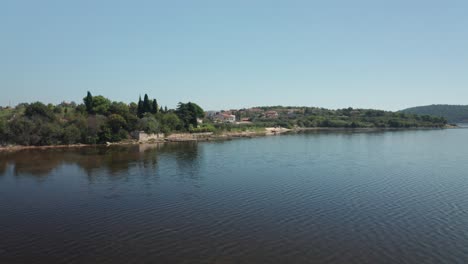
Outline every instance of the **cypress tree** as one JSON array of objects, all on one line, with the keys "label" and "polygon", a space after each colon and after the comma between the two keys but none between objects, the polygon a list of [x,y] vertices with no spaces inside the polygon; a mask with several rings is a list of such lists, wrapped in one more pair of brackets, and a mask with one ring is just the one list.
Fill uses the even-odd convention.
[{"label": "cypress tree", "polygon": [[154,114],[157,113],[159,109],[158,108],[157,100],[155,98],[152,103],[152,107],[151,111],[152,110],[151,112]]},{"label": "cypress tree", "polygon": [[145,94],[143,104],[143,113],[150,112],[151,112],[151,104],[149,98],[147,94]]},{"label": "cypress tree", "polygon": [[141,99],[141,95],[139,98],[137,110],[137,113],[139,117],[142,117],[144,111],[143,106],[143,101]]},{"label": "cypress tree", "polygon": [[83,100],[86,107],[86,111],[90,114],[92,113],[93,99],[93,97],[89,91],[88,90],[87,95]]}]

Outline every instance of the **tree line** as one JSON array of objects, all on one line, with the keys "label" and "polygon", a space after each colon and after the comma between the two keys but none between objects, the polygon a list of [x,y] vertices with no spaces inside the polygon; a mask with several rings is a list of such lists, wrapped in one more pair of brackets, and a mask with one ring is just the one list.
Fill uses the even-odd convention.
[{"label": "tree line", "polygon": [[[442,117],[427,115],[420,115],[408,113],[387,111],[370,109],[355,109],[350,107],[336,110],[314,107],[297,107],[272,106],[268,107],[254,107],[262,111],[249,111],[249,109],[242,109],[235,112],[237,119],[246,118],[250,120],[257,126],[279,126],[291,128],[296,127],[306,127],[310,128],[315,127],[348,128],[396,128],[443,127],[447,125],[447,120]],[[267,111],[277,111],[278,117],[273,119],[265,117],[263,113]]]},{"label": "tree line", "polygon": [[33,145],[81,144],[95,144],[107,142],[115,142],[130,139],[132,131],[144,131],[150,133],[159,133],[186,132],[198,128],[198,119],[204,116],[203,108],[192,102],[184,103],[179,103],[176,109],[170,109],[160,106],[156,99],[150,99],[146,93],[142,101],[141,96],[138,101],[129,104],[113,101],[101,95],[93,96],[89,91],[80,104],[72,103],[63,103],[56,105],[50,104],[46,105],[40,102],[19,104],[14,108],[4,108],[0,110],[0,144]]}]

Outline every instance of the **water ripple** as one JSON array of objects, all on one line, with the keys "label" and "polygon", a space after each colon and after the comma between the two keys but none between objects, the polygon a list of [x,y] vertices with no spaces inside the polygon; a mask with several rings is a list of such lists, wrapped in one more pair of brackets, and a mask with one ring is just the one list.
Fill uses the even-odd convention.
[{"label": "water ripple", "polygon": [[466,158],[468,154],[467,130],[447,130],[443,131],[416,131],[369,134],[345,134],[335,133],[273,137],[212,143],[163,145],[152,148],[69,150],[58,152],[31,153],[39,163],[32,167],[22,160],[25,155],[4,157],[15,169],[6,170],[0,178],[0,206],[0,263],[265,263],[464,263],[468,257],[468,183]]}]

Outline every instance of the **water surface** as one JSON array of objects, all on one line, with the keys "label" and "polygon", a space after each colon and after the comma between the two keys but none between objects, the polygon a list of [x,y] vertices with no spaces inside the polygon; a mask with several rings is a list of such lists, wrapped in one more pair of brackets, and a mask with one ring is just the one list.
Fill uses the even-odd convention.
[{"label": "water surface", "polygon": [[385,132],[381,133],[313,133],[218,142],[190,143],[174,143],[150,146],[40,150],[32,150],[0,154],[0,263],[465,263],[468,259],[468,129]]}]

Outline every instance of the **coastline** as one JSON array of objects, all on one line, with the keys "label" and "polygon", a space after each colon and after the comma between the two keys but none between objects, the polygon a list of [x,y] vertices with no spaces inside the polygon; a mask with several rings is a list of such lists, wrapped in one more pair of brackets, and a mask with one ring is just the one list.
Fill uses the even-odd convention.
[{"label": "coastline", "polygon": [[460,126],[454,126],[448,125],[445,127],[426,127],[404,128],[364,128],[322,127],[317,127],[305,128],[305,127],[290,129],[278,127],[265,128],[265,131],[250,131],[234,132],[226,131],[220,134],[194,133],[179,133],[170,135],[158,140],[143,142],[134,139],[111,143],[109,142],[101,144],[81,144],[59,145],[33,146],[14,145],[4,146],[0,146],[0,152],[10,152],[24,150],[60,149],[71,148],[97,147],[108,146],[128,145],[151,144],[155,144],[175,142],[187,142],[194,141],[198,142],[209,141],[216,141],[229,140],[239,138],[251,138],[268,136],[272,136],[291,133],[312,132],[373,132],[396,131],[427,130],[454,129]]}]

